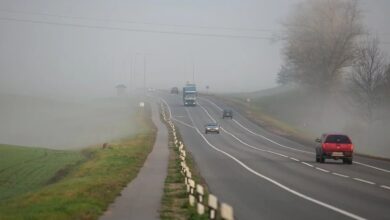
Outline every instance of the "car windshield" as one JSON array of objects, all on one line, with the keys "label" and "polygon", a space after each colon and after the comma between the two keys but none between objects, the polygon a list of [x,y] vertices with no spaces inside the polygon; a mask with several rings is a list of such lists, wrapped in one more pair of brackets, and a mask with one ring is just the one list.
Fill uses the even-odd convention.
[{"label": "car windshield", "polygon": [[328,136],[327,137],[325,143],[334,143],[347,144],[351,144],[351,142],[349,138],[347,137],[349,136],[343,135],[330,135]]},{"label": "car windshield", "polygon": [[215,127],[219,125],[216,123],[210,123],[206,125],[209,127]]}]

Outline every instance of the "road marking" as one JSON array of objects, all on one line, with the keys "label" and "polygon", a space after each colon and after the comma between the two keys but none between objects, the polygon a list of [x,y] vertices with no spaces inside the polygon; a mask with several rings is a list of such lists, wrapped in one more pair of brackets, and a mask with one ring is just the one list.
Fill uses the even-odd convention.
[{"label": "road marking", "polygon": [[353,178],[354,180],[369,184],[374,185],[376,184],[373,182],[358,178]]},{"label": "road marking", "polygon": [[385,185],[382,185],[379,187],[390,190],[390,187]]},{"label": "road marking", "polygon": [[182,124],[186,126],[191,128],[195,128],[195,127],[184,122],[173,117],[172,120],[173,120]]},{"label": "road marking", "polygon": [[204,110],[210,119],[214,122],[216,122],[216,121],[210,114],[207,109],[206,109],[199,103],[198,105]]},{"label": "road marking", "polygon": [[310,167],[314,167],[314,166],[310,164],[305,162],[301,162],[301,163]]},{"label": "road marking", "polygon": [[356,164],[357,164],[371,168],[381,171],[385,172],[390,173],[390,170],[385,169],[377,167],[363,163],[356,161],[352,162]]},{"label": "road marking", "polygon": [[[245,130],[256,136],[258,136],[275,144],[281,147],[296,151],[309,154],[315,154],[315,153],[307,151],[297,149],[286,146],[276,142],[262,135],[256,133],[250,130],[234,119],[233,120],[233,121]],[[356,161],[353,162],[356,164],[358,164],[364,166],[381,171],[388,173],[390,173],[390,170],[389,170],[371,165]],[[219,106],[210,100],[205,98],[201,98],[216,106],[219,110],[222,110]]]},{"label": "road marking", "polygon": [[268,150],[267,152],[277,155],[287,158],[288,156],[278,153]]},{"label": "road marking", "polygon": [[327,173],[331,171],[327,170],[317,167],[315,167],[316,169],[322,171],[322,172],[326,172]]},{"label": "road marking", "polygon": [[[244,163],[235,157],[228,153],[216,147],[210,143],[207,139],[200,131],[196,126],[195,129],[197,132],[210,147],[218,152],[219,152],[223,154],[229,158],[237,163],[245,169],[251,173],[261,178],[266,180],[282,189],[291,193],[301,198],[312,202],[329,209],[349,217],[354,219],[361,220],[366,219],[362,217],[334,206],[318,200],[299,192],[288,187],[280,183],[275,180],[268,177],[254,170]],[[193,124],[194,124],[194,122],[187,108],[186,107],[186,111],[189,117]]]},{"label": "road marking", "polygon": [[349,176],[337,173],[333,172],[332,174],[340,177],[349,178]]},{"label": "road marking", "polygon": [[289,157],[290,159],[298,162],[301,160],[291,157]]}]

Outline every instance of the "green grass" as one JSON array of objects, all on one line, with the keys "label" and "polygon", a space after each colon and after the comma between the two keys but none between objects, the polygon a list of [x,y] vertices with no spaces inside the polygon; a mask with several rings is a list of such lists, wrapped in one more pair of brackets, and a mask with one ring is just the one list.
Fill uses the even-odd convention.
[{"label": "green grass", "polygon": [[[111,142],[109,148],[103,149],[99,146],[91,147],[86,149],[81,152],[88,159],[86,161],[70,168],[62,179],[51,184],[49,184],[35,191],[20,195],[0,202],[0,219],[96,219],[103,214],[109,204],[113,202],[120,192],[137,174],[151,150],[155,139],[156,130],[151,120],[150,113],[150,108],[144,108],[148,111],[139,111],[137,117],[137,126],[140,131],[137,135],[128,137]],[[20,174],[20,181],[24,181],[22,171]],[[40,157],[38,151],[35,157]],[[24,156],[20,156],[22,161]]]},{"label": "green grass", "polygon": [[[162,200],[162,206],[160,212],[160,218],[163,220],[188,220],[186,219],[195,220],[204,220],[208,219],[208,215],[206,214],[202,216],[198,215],[195,208],[189,205],[188,195],[186,191],[186,187],[184,182],[184,178],[181,173],[181,168],[180,163],[179,152],[178,148],[174,147],[172,132],[167,124],[167,126],[169,130],[169,152],[170,150],[169,158],[168,171],[164,186],[164,192]],[[191,154],[187,150],[186,162],[192,173],[192,176],[196,183],[201,183],[205,188],[205,199],[207,198],[208,192],[207,186],[199,171],[193,158]],[[183,140],[182,139],[178,130],[175,131],[179,140]]]},{"label": "green grass", "polygon": [[0,145],[0,201],[26,193],[31,192],[50,183],[57,174],[60,174],[69,167],[78,163],[84,159],[84,156],[78,151],[51,150],[42,148],[25,147],[6,145]]}]

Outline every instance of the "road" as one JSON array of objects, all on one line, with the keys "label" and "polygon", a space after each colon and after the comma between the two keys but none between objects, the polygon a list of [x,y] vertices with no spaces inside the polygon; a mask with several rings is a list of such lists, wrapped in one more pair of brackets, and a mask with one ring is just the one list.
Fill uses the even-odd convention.
[{"label": "road", "polygon": [[[221,118],[221,110],[226,107],[221,101],[200,97],[197,107],[183,107],[180,95],[161,93],[156,93],[169,107],[172,117],[179,129],[187,148],[193,155],[202,175],[205,179],[211,192],[219,197],[219,199],[232,205],[237,219],[386,219],[390,219],[390,162],[355,156],[353,165],[345,165],[338,161],[329,160],[324,164],[314,163],[314,146],[305,146],[271,133],[263,129],[236,112],[233,120]],[[222,133],[204,135],[204,124],[217,120],[222,127]]]}]

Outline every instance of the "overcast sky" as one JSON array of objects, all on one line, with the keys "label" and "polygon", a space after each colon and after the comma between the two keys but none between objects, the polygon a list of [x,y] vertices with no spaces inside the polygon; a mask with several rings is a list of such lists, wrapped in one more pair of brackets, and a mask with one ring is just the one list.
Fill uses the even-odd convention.
[{"label": "overcast sky", "polygon": [[[281,43],[272,41],[272,37],[280,31],[280,24],[286,16],[291,7],[301,0],[195,0],[162,0],[158,1],[142,0],[83,0],[33,0],[29,1],[15,0],[0,0],[0,92],[46,95],[51,94],[68,96],[77,94],[106,96],[113,94],[115,85],[121,83],[135,87],[143,87],[144,59],[146,66],[146,83],[148,87],[165,88],[184,85],[186,81],[192,81],[194,72],[195,81],[202,90],[208,84],[213,91],[224,92],[239,92],[259,90],[275,86],[275,78],[281,64]],[[368,28],[380,37],[383,42],[390,42],[390,0],[360,0]],[[382,44],[383,49],[390,55],[390,44]]]}]

